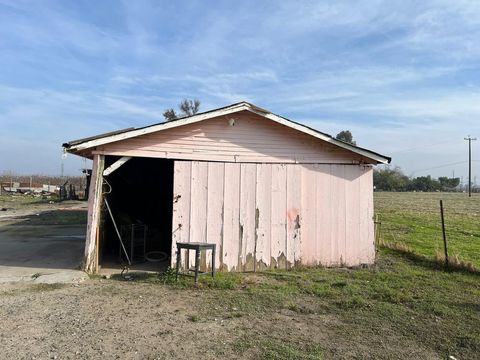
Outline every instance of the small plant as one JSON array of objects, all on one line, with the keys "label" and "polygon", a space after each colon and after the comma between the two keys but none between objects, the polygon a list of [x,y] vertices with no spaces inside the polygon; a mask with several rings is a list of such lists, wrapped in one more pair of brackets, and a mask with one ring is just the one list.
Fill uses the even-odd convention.
[{"label": "small plant", "polygon": [[197,315],[191,315],[189,318],[190,321],[193,322],[200,322],[201,318]]},{"label": "small plant", "polygon": [[292,311],[301,314],[313,314],[314,312],[314,311],[304,306],[299,305],[295,303],[291,303],[289,304],[288,304],[287,308]]},{"label": "small plant", "polygon": [[176,270],[170,267],[168,267],[164,272],[160,273],[159,272],[158,278],[160,283],[165,284],[175,284],[176,282]]},{"label": "small plant", "polygon": [[35,280],[36,279],[41,276],[41,273],[38,272],[33,274],[32,273],[31,278]]}]

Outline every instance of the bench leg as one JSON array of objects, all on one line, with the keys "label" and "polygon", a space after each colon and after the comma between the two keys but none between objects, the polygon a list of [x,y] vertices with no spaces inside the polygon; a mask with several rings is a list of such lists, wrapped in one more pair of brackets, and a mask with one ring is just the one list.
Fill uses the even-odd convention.
[{"label": "bench leg", "polygon": [[199,250],[195,250],[195,284],[199,283],[198,282],[198,277],[200,261],[200,252]]},{"label": "bench leg", "polygon": [[178,276],[180,267],[181,257],[181,249],[179,248],[177,248],[176,266],[176,281],[178,280]]},{"label": "bench leg", "polygon": [[214,277],[215,273],[215,266],[216,268],[215,260],[215,256],[216,258],[215,254],[216,250],[215,252],[215,246],[212,250],[212,278]]}]

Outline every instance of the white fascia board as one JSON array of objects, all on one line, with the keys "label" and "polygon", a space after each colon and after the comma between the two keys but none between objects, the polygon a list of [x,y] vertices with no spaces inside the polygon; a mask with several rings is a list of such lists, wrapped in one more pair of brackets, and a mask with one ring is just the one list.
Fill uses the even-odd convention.
[{"label": "white fascia board", "polygon": [[66,151],[70,152],[76,152],[114,142],[124,140],[159,131],[177,127],[198,122],[212,118],[227,115],[249,109],[248,105],[244,104],[239,104],[239,105],[215,111],[213,111],[203,114],[196,115],[186,118],[163,123],[135,130],[133,130],[123,133],[92,140],[72,146]]},{"label": "white fascia board", "polygon": [[257,114],[265,117],[276,122],[299,131],[310,135],[314,137],[335,145],[368,158],[384,164],[388,164],[388,160],[383,157],[366,150],[347,144],[343,142],[317,132],[304,126],[290,121],[274,114],[270,113],[263,113],[250,109],[249,110]]}]

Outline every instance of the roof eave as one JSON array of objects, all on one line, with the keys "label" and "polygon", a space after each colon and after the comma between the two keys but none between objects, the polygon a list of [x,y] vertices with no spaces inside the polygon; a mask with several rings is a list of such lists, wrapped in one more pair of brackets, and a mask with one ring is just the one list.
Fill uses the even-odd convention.
[{"label": "roof eave", "polygon": [[79,140],[72,141],[63,145],[67,150],[69,152],[73,153],[109,143],[127,139],[143,135],[157,131],[164,130],[171,128],[194,123],[211,118],[222,116],[237,112],[239,111],[248,110],[248,104],[243,102],[241,103],[235,104],[230,107],[220,109],[178,119],[171,121],[153,125],[120,133],[121,134],[108,135],[100,137],[95,137],[94,139],[76,144]]},{"label": "roof eave", "polygon": [[88,157],[88,150],[98,146],[139,136],[184,125],[198,122],[215,117],[223,116],[246,110],[288,127],[308,134],[314,137],[340,147],[374,161],[378,164],[390,164],[391,158],[357,146],[336,139],[330,135],[323,133],[306,126],[272,113],[266,110],[246,102],[240,102],[235,104],[222,108],[167,122],[152,125],[137,129],[127,129],[78,140],[72,141],[63,145],[67,152],[86,157]]}]

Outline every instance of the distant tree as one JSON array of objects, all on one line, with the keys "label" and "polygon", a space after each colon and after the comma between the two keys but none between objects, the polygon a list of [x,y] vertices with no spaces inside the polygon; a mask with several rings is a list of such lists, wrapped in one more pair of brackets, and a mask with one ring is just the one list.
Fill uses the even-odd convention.
[{"label": "distant tree", "polygon": [[392,169],[389,167],[382,169],[374,169],[373,180],[376,190],[389,191],[406,191],[408,185],[410,181],[408,177],[404,175],[400,168],[396,167]]},{"label": "distant tree", "polygon": [[196,99],[192,100],[184,99],[178,106],[181,111],[179,115],[173,108],[168,109],[164,111],[163,115],[167,121],[174,120],[178,118],[192,116],[199,112],[200,106],[200,101]]},{"label": "distant tree", "polygon": [[174,120],[178,118],[178,116],[173,108],[172,108],[165,110],[165,112],[163,114],[164,118],[168,121],[170,121]]},{"label": "distant tree", "polygon": [[348,130],[343,130],[345,131],[342,131],[336,135],[336,139],[340,140],[353,145],[356,145],[356,143],[353,139],[353,137],[352,133]]},{"label": "distant tree", "polygon": [[185,116],[192,116],[196,114],[199,110],[200,106],[200,101],[196,99],[194,100],[190,100],[184,99],[179,105],[179,107],[182,112]]},{"label": "distant tree", "polygon": [[423,191],[421,192],[437,191],[441,189],[440,183],[438,180],[434,179],[429,175],[427,176],[422,176],[415,178],[412,179],[407,189],[411,191]]},{"label": "distant tree", "polygon": [[460,183],[460,178],[453,178],[443,177],[439,177],[438,180],[440,184],[441,190],[448,191],[450,191],[457,187]]},{"label": "distant tree", "polygon": [[426,176],[422,176],[414,178],[410,178],[403,173],[399,167],[392,168],[388,167],[384,167],[386,168],[374,169],[373,178],[373,182],[376,190],[385,191],[418,191],[422,192],[443,191],[452,191],[456,189],[460,182],[460,178],[455,178],[439,177],[438,180],[431,177],[430,175]]}]

